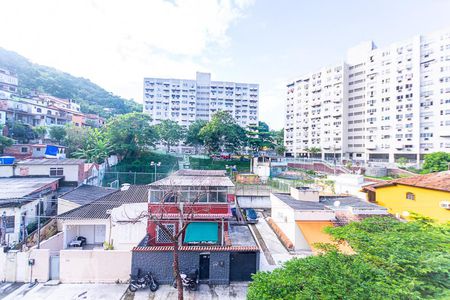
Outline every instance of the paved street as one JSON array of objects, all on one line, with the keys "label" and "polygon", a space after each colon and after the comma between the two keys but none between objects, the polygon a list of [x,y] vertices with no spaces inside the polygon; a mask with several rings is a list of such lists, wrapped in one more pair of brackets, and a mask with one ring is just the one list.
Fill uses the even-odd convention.
[{"label": "paved street", "polygon": [[[140,290],[134,294],[126,292],[128,285],[122,284],[62,284],[55,286],[44,286],[44,284],[39,284],[30,289],[28,288],[28,284],[23,284],[22,286],[4,298],[6,300],[14,300],[18,299],[29,300],[95,300],[99,299],[112,300],[150,300],[161,299],[165,300],[172,299],[176,299],[177,294],[177,290],[168,285],[162,285],[155,294],[147,290]],[[238,283],[227,286],[215,286],[201,285],[198,291],[194,292],[185,291],[185,299],[191,300],[236,299],[246,299],[247,283]]]}]

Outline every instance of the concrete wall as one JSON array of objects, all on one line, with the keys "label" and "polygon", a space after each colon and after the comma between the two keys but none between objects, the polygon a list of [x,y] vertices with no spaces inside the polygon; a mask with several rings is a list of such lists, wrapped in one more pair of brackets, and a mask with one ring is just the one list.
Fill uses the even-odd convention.
[{"label": "concrete wall", "polygon": [[43,249],[48,249],[52,251],[52,252],[62,250],[64,245],[63,244],[63,240],[64,236],[63,232],[59,232],[59,233],[40,243],[40,248]]},{"label": "concrete wall", "polygon": [[80,205],[71,201],[65,200],[62,198],[58,198],[57,215],[58,213],[58,215],[76,208],[80,206]]},{"label": "concrete wall", "polygon": [[110,250],[110,251],[98,249],[93,250],[64,250],[60,251],[60,281],[63,283],[113,283],[117,281],[124,282],[128,280],[131,273],[131,251]]},{"label": "concrete wall", "polygon": [[10,165],[0,165],[0,177],[12,177],[14,174],[14,166]]},{"label": "concrete wall", "polygon": [[[169,251],[165,252],[133,252],[132,263],[132,269],[135,270],[139,268],[144,272],[151,272],[159,283],[166,284],[173,284],[173,271],[172,267],[173,259],[173,254]],[[209,272],[210,278],[210,284],[229,284],[229,276],[230,254],[229,252],[210,252],[210,268]],[[183,272],[188,272],[191,270],[199,269],[199,262],[200,252],[179,252],[179,256],[180,270]]]},{"label": "concrete wall", "polygon": [[267,209],[271,208],[270,197],[264,196],[236,196],[236,198],[241,208],[256,208]]},{"label": "concrete wall", "polygon": [[[15,175],[20,176],[43,175],[50,175],[50,168],[56,167],[63,168],[63,175],[65,181],[74,182],[80,182],[80,173],[79,175],[80,170],[84,173],[83,165],[56,165],[58,164],[52,165],[35,165],[19,164],[16,169]],[[81,174],[81,178],[84,176]]]},{"label": "concrete wall", "polygon": [[[11,251],[7,253],[0,252],[0,281],[19,282],[30,282],[30,276],[32,281],[37,280],[40,282],[45,282],[49,280],[49,273],[50,249],[33,249],[26,252]],[[35,263],[32,267],[28,265],[29,259],[34,259]]]},{"label": "concrete wall", "polygon": [[115,250],[130,250],[138,244],[143,238],[146,234],[147,228],[147,222],[138,222],[136,223],[116,223],[112,225],[111,232],[111,241]]}]

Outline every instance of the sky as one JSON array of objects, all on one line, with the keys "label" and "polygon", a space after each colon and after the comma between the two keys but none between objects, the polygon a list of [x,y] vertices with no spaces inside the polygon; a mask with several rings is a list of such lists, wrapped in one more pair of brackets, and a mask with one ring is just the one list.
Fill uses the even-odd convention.
[{"label": "sky", "polygon": [[77,76],[84,77],[117,95],[143,103],[143,77],[183,78],[194,79],[196,71],[212,72],[212,80],[260,83],[260,120],[267,122],[273,129],[282,129],[284,120],[285,86],[290,80],[324,66],[342,61],[345,57],[347,49],[363,41],[372,40],[380,47],[421,34],[450,27],[450,0],[273,0],[77,0],[1,0],[2,13],[0,19],[0,47],[17,52],[36,63],[53,67]]}]

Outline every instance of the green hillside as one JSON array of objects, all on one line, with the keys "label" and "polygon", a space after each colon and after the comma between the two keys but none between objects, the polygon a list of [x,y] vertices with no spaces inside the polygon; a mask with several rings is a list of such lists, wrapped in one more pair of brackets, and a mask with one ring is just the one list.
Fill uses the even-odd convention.
[{"label": "green hillside", "polygon": [[0,66],[18,74],[20,92],[23,96],[29,94],[34,91],[38,91],[62,98],[73,99],[80,103],[82,112],[89,113],[97,113],[105,117],[115,114],[121,114],[136,111],[142,111],[142,105],[130,100],[114,95],[87,79],[79,77],[75,77],[67,73],[57,70],[53,68],[32,63],[26,58],[14,52],[0,48]]}]

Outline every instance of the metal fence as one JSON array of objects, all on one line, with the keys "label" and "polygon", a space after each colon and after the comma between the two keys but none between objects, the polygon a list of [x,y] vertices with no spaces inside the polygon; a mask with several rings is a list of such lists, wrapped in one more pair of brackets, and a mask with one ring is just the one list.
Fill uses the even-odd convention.
[{"label": "metal fence", "polygon": [[142,185],[149,184],[166,177],[170,174],[168,173],[160,173],[138,172],[130,172],[132,171],[127,172],[107,171],[104,175],[101,185],[107,187],[117,188],[126,183],[136,185]]}]

